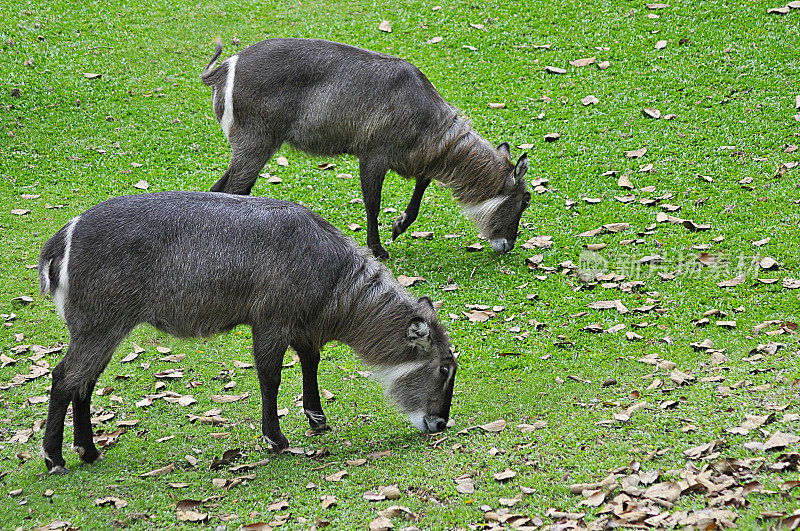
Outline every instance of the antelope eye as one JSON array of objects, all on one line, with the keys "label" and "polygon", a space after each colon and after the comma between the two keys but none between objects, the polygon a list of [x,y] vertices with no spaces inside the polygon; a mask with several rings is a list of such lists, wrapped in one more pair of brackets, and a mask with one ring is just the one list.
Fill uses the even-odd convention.
[{"label": "antelope eye", "polygon": [[449,367],[445,366],[440,366],[439,369],[440,374],[445,377],[449,375]]}]

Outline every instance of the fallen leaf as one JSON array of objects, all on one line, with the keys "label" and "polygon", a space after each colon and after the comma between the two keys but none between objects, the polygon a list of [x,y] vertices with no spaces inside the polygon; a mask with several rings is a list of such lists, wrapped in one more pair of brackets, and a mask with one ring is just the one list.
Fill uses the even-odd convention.
[{"label": "fallen leaf", "polygon": [[211,395],[211,401],[218,403],[230,403],[242,400],[247,398],[251,395],[248,393],[244,393],[239,395]]},{"label": "fallen leaf", "polygon": [[94,503],[99,506],[108,505],[114,505],[116,509],[120,509],[125,507],[129,504],[123,499],[111,496],[100,498],[95,498]]},{"label": "fallen leaf", "polygon": [[628,158],[639,158],[643,156],[644,156],[647,151],[647,148],[640,148],[640,149],[628,151],[625,151],[625,156]]},{"label": "fallen leaf", "polygon": [[335,473],[329,475],[324,478],[326,481],[333,482],[338,482],[348,475],[348,473],[346,470],[342,470]]},{"label": "fallen leaf", "polygon": [[569,61],[569,64],[576,67],[583,67],[588,66],[596,62],[596,57],[590,57],[589,58],[585,58]]},{"label": "fallen leaf", "polygon": [[402,286],[407,287],[412,286],[418,282],[426,282],[426,278],[419,276],[407,276],[402,274],[398,276],[398,281]]},{"label": "fallen leaf", "polygon": [[560,67],[546,66],[545,69],[549,72],[556,74],[566,74],[566,70]]},{"label": "fallen leaf", "polygon": [[498,420],[485,424],[478,426],[482,429],[487,432],[499,432],[504,430],[507,426],[507,422],[503,419],[498,419]]},{"label": "fallen leaf", "polygon": [[599,301],[590,302],[587,306],[591,309],[595,309],[599,310],[608,309],[616,309],[619,313],[624,314],[629,311],[619,299],[615,300]]},{"label": "fallen leaf", "polygon": [[661,113],[658,109],[650,107],[646,107],[642,109],[642,112],[646,115],[652,118],[657,119],[661,118]]},{"label": "fallen leaf", "polygon": [[383,32],[389,33],[393,32],[392,31],[391,23],[387,20],[384,20],[379,24],[378,29]]},{"label": "fallen leaf", "polygon": [[630,179],[627,175],[621,175],[617,181],[617,185],[623,188],[629,189],[633,189],[635,187],[634,186]]},{"label": "fallen leaf", "polygon": [[581,98],[581,103],[585,106],[587,106],[593,104],[597,104],[599,101],[599,99],[593,95],[587,95],[587,96],[582,99]]},{"label": "fallen leaf", "polygon": [[664,49],[667,45],[667,41],[665,40],[660,40],[656,42],[654,46],[655,49],[658,50]]},{"label": "fallen leaf", "polygon": [[487,104],[490,109],[502,109],[506,107],[506,104],[504,103],[493,103],[491,102]]},{"label": "fallen leaf", "polygon": [[663,482],[652,485],[645,491],[644,496],[649,499],[658,499],[670,502],[674,502],[681,496],[681,488],[677,483],[671,482]]},{"label": "fallen leaf", "polygon": [[139,474],[139,477],[155,477],[165,475],[171,473],[174,469],[174,464],[170,464],[165,466],[145,473]]},{"label": "fallen leaf", "polygon": [[717,283],[717,286],[722,287],[734,287],[740,285],[744,283],[746,279],[746,274],[739,274],[735,278]]},{"label": "fallen leaf", "polygon": [[467,475],[463,475],[453,479],[456,484],[456,491],[462,494],[473,494],[475,491],[474,479]]},{"label": "fallen leaf", "polygon": [[370,531],[387,531],[394,528],[394,524],[387,518],[383,516],[379,516],[379,517],[369,522],[369,527]]},{"label": "fallen leaf", "polygon": [[514,478],[518,473],[510,469],[506,468],[504,471],[493,474],[493,478],[499,482],[504,482]]},{"label": "fallen leaf", "polygon": [[763,448],[765,451],[785,448],[786,446],[800,442],[800,437],[793,434],[785,433],[779,431],[775,431],[764,444]]}]

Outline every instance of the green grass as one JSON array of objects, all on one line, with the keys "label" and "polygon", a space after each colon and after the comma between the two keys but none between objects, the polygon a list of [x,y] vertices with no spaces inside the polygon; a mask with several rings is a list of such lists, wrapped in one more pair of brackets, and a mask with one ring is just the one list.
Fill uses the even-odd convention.
[{"label": "green grass", "polygon": [[[410,290],[443,302],[439,313],[458,351],[460,366],[452,412],[455,424],[442,443],[419,435],[385,400],[377,383],[353,375],[364,368],[347,347],[331,344],[324,351],[319,382],[337,395],[325,408],[334,432],[307,440],[305,419],[293,404],[302,387],[298,365],[285,370],[279,405],[290,409],[281,426],[293,445],[331,451],[319,460],[257,451],[260,415],[257,384],[253,369],[234,369],[232,360],[250,361],[250,331],[244,328],[210,340],[180,341],[143,326],[128,339],[97,384],[114,392],[93,398],[93,407],[117,414],[95,428],[112,432],[120,419],[139,419],[97,465],[81,465],[76,455],[66,453],[70,476],[48,477],[38,454],[47,404],[30,404],[28,397],[47,394],[48,375],[0,393],[0,528],[32,528],[61,519],[86,529],[179,527],[175,501],[220,496],[203,507],[214,527],[228,514],[232,528],[290,513],[285,528],[309,528],[319,517],[339,529],[363,527],[391,502],[366,502],[361,495],[381,485],[398,484],[404,495],[398,502],[421,515],[420,528],[466,527],[484,520],[480,506],[518,495],[520,486],[534,488],[512,511],[545,518],[548,507],[578,510],[581,497],[569,495],[568,484],[596,481],[655,450],[667,450],[641,468],[668,471],[685,467],[684,450],[720,437],[728,442],[722,457],[750,457],[742,443],[768,437],[756,430],[746,437],[724,432],[772,404],[790,404],[784,413],[798,413],[797,335],[757,335],[752,328],[763,320],[800,321],[799,291],[755,282],[751,256],[773,256],[782,267],[761,277],[800,278],[798,168],[776,177],[778,164],[800,161],[800,122],[796,121],[798,12],[768,16],[769,1],[725,5],[692,1],[652,12],[639,2],[414,2],[151,2],[0,2],[0,67],[4,82],[0,94],[0,313],[16,315],[0,331],[0,352],[19,361],[0,369],[0,386],[27,372],[32,353],[13,350],[23,344],[52,346],[70,339],[50,300],[37,298],[35,263],[42,244],[71,217],[110,197],[141,192],[131,185],[144,178],[152,190],[207,190],[227,167],[229,148],[210,110],[210,92],[198,79],[220,35],[227,56],[267,36],[327,38],[400,56],[418,66],[492,143],[531,144],[529,180],[548,178],[547,192],[534,194],[517,247],[508,255],[464,251],[478,236],[447,190],[431,186],[413,230],[435,232],[434,240],[385,241],[394,273],[426,277]],[[365,224],[357,179],[336,179],[334,173],[358,174],[354,158],[318,159],[284,148],[289,167],[266,166],[284,182],[273,186],[260,179],[252,193],[302,202],[364,244],[365,233],[347,231],[347,223]],[[696,262],[693,245],[712,244],[708,253],[734,262],[744,255],[749,277],[741,286],[720,289],[715,283],[736,276],[736,267],[661,281],[650,266],[641,266],[643,287],[630,293],[611,287],[582,285],[575,275],[529,269],[523,259],[542,252],[544,267],[579,260],[584,243],[608,243],[600,253],[631,280],[629,262],[658,252],[672,271]],[[226,491],[212,486],[212,478],[245,475],[208,469],[212,459],[240,447],[247,462],[270,458],[247,483]],[[736,509],[740,528],[759,528],[764,510],[791,512],[798,504],[797,488],[786,495],[750,494],[748,507]],[[655,223],[659,205],[623,204],[613,198],[630,193],[638,198],[674,194],[665,202],[682,206],[676,216],[713,225],[709,232],[691,232],[679,225]],[[156,392],[154,373],[179,365],[187,376],[165,387],[199,400],[188,408],[158,400],[146,410],[133,406],[144,394]],[[653,352],[697,377],[689,386],[675,386],[664,371],[637,361]],[[665,313],[627,314],[587,309],[591,301],[621,299],[629,309],[643,305],[655,298]],[[413,184],[390,174],[384,187],[383,206],[404,210]],[[466,303],[504,306],[497,318],[478,324],[447,317],[467,311]],[[645,339],[627,342],[623,334],[590,334],[581,328],[597,321],[605,328],[622,322]],[[186,416],[221,406],[229,426],[192,425]],[[734,330],[691,323],[712,307],[738,322]],[[229,377],[251,398],[230,405],[212,403]],[[727,358],[719,367],[689,344],[709,337]],[[642,399],[650,404],[624,424],[598,424]],[[742,359],[771,338],[787,347],[754,363]],[[627,231],[582,239],[578,234],[611,222],[630,222]],[[500,434],[457,431],[500,418],[511,424]],[[457,494],[453,478],[467,472],[477,480],[474,495]],[[527,251],[520,244],[535,235],[552,235],[552,249]],[[762,472],[758,477],[770,490],[798,474]],[[610,69],[570,66],[568,61],[591,56],[610,61]],[[697,510],[707,503],[702,495],[682,496],[677,508]],[[188,356],[179,364],[159,361],[158,345]],[[96,507],[94,498],[116,496],[129,502],[126,508]],[[355,468],[344,462],[386,449],[392,453]],[[177,469],[167,476],[140,478],[139,474],[174,462]],[[652,120],[641,113],[644,106],[677,115],[673,120]],[[523,435],[513,426],[546,419],[548,427]],[[147,351],[131,364],[119,363],[135,342]],[[508,467],[519,473],[510,483],[497,483],[491,475]],[[388,239],[395,213],[381,215],[382,238]],[[637,189],[631,193],[616,186],[621,174],[628,174]],[[345,468],[350,474],[340,483],[325,482],[324,476]],[[781,423],[764,428],[799,434],[798,423]],[[33,429],[27,443],[6,442],[19,430]],[[322,510],[319,496],[336,495],[338,504]],[[287,498],[289,510],[269,512],[271,502]],[[647,147],[642,159],[625,159],[624,151]],[[579,100],[591,93],[601,101],[585,108]],[[725,381],[701,383],[700,377],[722,373]],[[392,34],[377,31],[382,19],[392,21]],[[652,374],[668,383],[648,392]],[[316,169],[320,162],[333,160],[335,172]],[[549,74],[544,66],[565,67],[566,75]],[[550,131],[563,135],[554,144],[542,141]],[[22,294],[35,297],[29,305],[11,301]],[[675,410],[658,407],[666,399],[680,402]],[[772,241],[759,249],[750,243],[768,236]],[[183,459],[188,453],[200,460],[194,469]],[[488,102],[505,102],[506,109],[489,110]],[[62,352],[43,357],[52,368]],[[461,289],[442,293],[451,278]],[[187,488],[171,489],[168,482],[187,482]],[[531,335],[518,341],[514,326]],[[585,204],[584,197],[603,198],[599,204]],[[691,420],[697,432],[680,431]]]}]

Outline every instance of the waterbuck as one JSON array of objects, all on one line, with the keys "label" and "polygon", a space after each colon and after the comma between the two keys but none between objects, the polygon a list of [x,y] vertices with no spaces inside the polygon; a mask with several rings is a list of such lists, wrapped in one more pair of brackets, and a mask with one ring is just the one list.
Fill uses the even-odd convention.
[{"label": "waterbuck", "polygon": [[407,209],[393,223],[392,239],[399,237],[417,217],[424,192],[433,178],[451,189],[466,215],[471,218],[496,252],[504,253],[514,248],[521,216],[531,199],[524,179],[529,163],[525,153],[514,163],[507,142],[495,147],[479,135],[451,104],[447,103],[420,70],[402,59],[322,39],[275,39],[262,41],[225,60],[217,69],[211,69],[223,52],[222,44],[217,40],[215,54],[202,73],[202,82],[212,87],[213,110],[233,150],[229,167],[210,190],[238,194],[249,194],[263,166],[284,143],[311,154],[331,156],[346,153],[358,157],[362,194],[367,216],[367,245],[379,259],[389,257],[379,240],[378,225],[382,185],[388,169],[417,182]]},{"label": "waterbuck", "polygon": [[178,337],[204,337],[245,323],[252,328],[254,361],[261,389],[263,434],[278,452],[289,445],[280,428],[276,409],[284,353],[290,345],[300,357],[303,379],[303,408],[313,430],[327,429],[327,420],[320,403],[317,374],[321,346],[336,339],[358,351],[417,429],[429,433],[442,432],[448,419],[457,365],[445,330],[439,322],[430,299],[410,297],[386,267],[319,216],[294,203],[270,199],[203,192],[163,192],[110,199],[73,218],[44,245],[38,263],[41,293],[49,292],[71,335],[67,353],[52,373],[52,387],[43,445],[46,465],[50,473],[66,473],[61,449],[67,404],[73,403],[75,447],[85,463],[100,457],[94,443],[89,410],[94,385],[120,343],[138,323],[147,323]]}]

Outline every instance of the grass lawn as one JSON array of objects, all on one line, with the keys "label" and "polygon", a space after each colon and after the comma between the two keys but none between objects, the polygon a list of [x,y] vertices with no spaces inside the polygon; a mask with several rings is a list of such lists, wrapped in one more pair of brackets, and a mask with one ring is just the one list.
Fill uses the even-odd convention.
[{"label": "grass lawn", "polygon": [[[800,8],[769,14],[780,2],[684,2],[648,7],[641,1],[586,2],[288,1],[60,2],[0,0],[0,249],[0,528],[104,528],[256,527],[364,529],[392,504],[405,506],[412,516],[388,516],[395,528],[580,527],[612,522],[641,525],[760,528],[797,522],[800,418],[797,324],[800,320],[800,150],[800,66],[797,49]],[[226,57],[266,37],[285,36],[325,38],[397,55],[417,65],[491,143],[510,142],[515,159],[526,150],[533,161],[527,178],[533,195],[516,249],[506,255],[466,249],[479,237],[446,188],[430,186],[416,224],[396,242],[389,241],[394,211],[381,213],[381,229],[393,273],[425,278],[408,289],[441,302],[440,315],[460,356],[450,431],[422,437],[386,399],[352,350],[333,343],[324,350],[319,384],[334,395],[324,407],[334,431],[312,438],[296,400],[301,391],[300,371],[288,352],[278,407],[289,408],[281,427],[299,454],[274,456],[260,447],[260,403],[247,327],[207,340],[179,341],[142,325],[126,340],[98,383],[93,402],[96,433],[109,443],[104,461],[89,466],[65,451],[69,476],[47,477],[40,452],[51,370],[69,339],[50,298],[39,299],[35,265],[41,245],[73,216],[110,197],[166,190],[208,190],[227,167],[230,149],[210,109],[210,91],[198,78],[220,35]],[[259,179],[252,193],[305,204],[363,244],[366,236],[347,224],[366,225],[354,157],[312,158],[284,146],[287,167],[270,160],[265,170],[282,182]],[[382,207],[403,211],[414,184],[389,174]],[[397,484],[399,500],[364,494]],[[197,400],[184,406],[164,399],[166,391]],[[211,469],[215,459],[236,448],[236,460]],[[181,367],[183,378],[159,380],[157,373]],[[196,420],[211,410],[228,420],[220,424]],[[238,401],[219,404],[211,395],[247,395]],[[411,238],[411,231],[433,231],[431,240]],[[140,476],[169,465],[167,474]],[[378,30],[385,19],[393,31]]]}]

